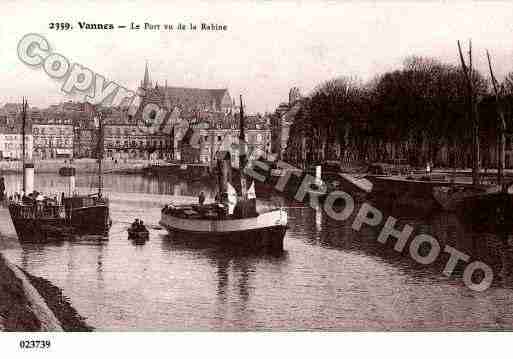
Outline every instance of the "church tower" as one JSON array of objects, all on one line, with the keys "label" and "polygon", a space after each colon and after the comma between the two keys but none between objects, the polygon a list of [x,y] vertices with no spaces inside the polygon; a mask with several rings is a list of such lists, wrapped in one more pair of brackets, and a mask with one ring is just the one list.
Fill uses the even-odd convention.
[{"label": "church tower", "polygon": [[143,89],[148,89],[152,87],[149,73],[148,62],[146,62],[144,77],[140,87]]},{"label": "church tower", "polygon": [[[135,115],[136,122],[142,120],[142,114],[147,104],[154,104],[158,108],[162,109],[163,105],[163,95],[156,81],[154,88],[152,82],[150,78],[148,62],[146,62],[143,80],[141,82],[138,93],[139,93],[140,99],[139,107]],[[157,115],[157,114],[154,110],[155,114],[151,113],[149,117],[153,117]]]}]

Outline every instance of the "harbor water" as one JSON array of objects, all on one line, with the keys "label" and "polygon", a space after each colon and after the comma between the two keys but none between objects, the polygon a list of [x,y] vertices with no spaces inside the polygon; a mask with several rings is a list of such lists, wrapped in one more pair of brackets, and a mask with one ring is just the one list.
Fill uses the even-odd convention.
[{"label": "harbor water", "polygon": [[[447,244],[492,267],[494,274],[493,286],[482,292],[473,291],[465,286],[459,266],[450,278],[442,273],[448,257],[441,256],[431,265],[419,265],[409,255],[407,250],[400,254],[393,249],[394,240],[384,245],[377,241],[378,230],[368,227],[356,231],[351,228],[352,218],[342,222],[332,219],[322,211],[275,195],[259,198],[259,207],[285,206],[289,214],[289,227],[284,242],[285,252],[273,255],[242,253],[177,241],[158,226],[161,206],[171,199],[183,201],[204,191],[209,199],[213,197],[213,183],[199,182],[190,183],[132,175],[107,175],[104,179],[105,191],[111,199],[111,215],[113,223],[108,241],[102,242],[88,236],[58,244],[18,246],[6,212],[2,211],[2,238],[0,245],[6,257],[26,271],[49,280],[61,288],[72,304],[90,325],[101,331],[235,330],[458,330],[513,329],[513,237],[507,234],[489,234],[477,232],[464,226],[453,215],[441,214],[420,218],[412,216],[406,211],[397,215],[400,225],[411,224],[417,233],[427,233],[436,237],[442,245]],[[35,188],[44,193],[58,194],[66,189],[66,179],[49,174],[37,174]],[[134,218],[141,218],[150,228],[150,241],[143,245],[135,245],[127,239],[127,228]],[[77,187],[82,192],[92,191],[97,180],[95,176],[82,175],[77,177]],[[12,193],[20,181],[18,175],[5,175],[7,191]]]}]

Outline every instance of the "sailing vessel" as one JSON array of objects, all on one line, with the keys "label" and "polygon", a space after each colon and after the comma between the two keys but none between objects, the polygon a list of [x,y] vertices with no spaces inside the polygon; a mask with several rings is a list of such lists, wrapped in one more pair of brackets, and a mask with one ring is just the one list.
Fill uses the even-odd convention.
[{"label": "sailing vessel", "polygon": [[[203,243],[215,243],[220,245],[233,246],[251,249],[283,250],[283,240],[287,226],[287,212],[281,208],[259,213],[256,207],[255,183],[248,187],[244,171],[240,170],[238,192],[231,183],[231,160],[228,151],[223,157],[218,159],[219,192],[215,203],[192,205],[179,205],[169,204],[162,209],[160,224],[172,234],[185,234],[188,241],[199,241]],[[244,168],[247,163],[245,141],[243,104],[241,96],[240,117],[239,148],[239,168]]]},{"label": "sailing vessel", "polygon": [[[23,99],[21,115],[22,119],[22,152],[23,174],[22,193],[9,201],[8,207],[12,221],[20,242],[43,243],[53,241],[61,241],[69,238],[74,234],[90,234],[106,236],[110,225],[108,199],[102,196],[101,151],[99,158],[99,188],[98,193],[85,196],[79,196],[74,193],[75,179],[75,171],[70,169],[67,174],[69,179],[68,196],[63,195],[60,199],[46,197],[34,190],[34,165],[26,154],[25,138],[27,107],[27,101]],[[103,142],[100,125],[99,144]]]},{"label": "sailing vessel", "polygon": [[34,177],[34,164],[27,158],[26,149],[26,122],[28,105],[27,100],[23,98],[21,113],[22,154],[21,155],[23,170],[22,189],[22,193],[10,198],[8,202],[8,208],[15,229],[20,242],[48,242],[70,231],[71,229],[66,220],[64,205],[56,200],[38,198],[38,193],[33,191]]},{"label": "sailing vessel", "polygon": [[473,157],[472,172],[472,182],[451,180],[444,175],[431,173],[430,168],[426,168],[425,173],[416,175],[387,174],[380,169],[376,175],[368,175],[367,178],[372,182],[373,186],[370,198],[394,206],[403,206],[421,211],[426,214],[440,209],[457,213],[464,222],[475,224],[479,223],[486,227],[495,229],[513,227],[513,200],[510,186],[503,179],[504,159],[504,139],[505,123],[499,104],[496,81],[490,68],[492,76],[492,82],[496,91],[496,98],[500,124],[498,128],[498,150],[499,154],[498,177],[497,185],[481,183],[479,163],[480,154],[479,147],[479,120],[477,114],[477,98],[474,87],[474,79],[470,49],[469,53],[470,59],[468,67],[464,60],[459,42],[458,48],[467,90],[468,119],[471,124]]},{"label": "sailing vessel", "polygon": [[[463,187],[455,185],[433,188],[433,195],[444,209],[457,212],[467,222],[480,224],[488,227],[492,226],[497,230],[503,230],[513,227],[513,194],[511,190],[512,183],[506,183],[504,178],[505,160],[505,136],[506,126],[499,93],[498,83],[493,73],[490,56],[487,51],[487,56],[491,80],[495,94],[497,113],[497,185],[484,185],[479,182],[479,150],[478,121],[474,120],[473,142],[474,154],[473,179],[472,186]],[[466,79],[470,104],[469,113],[471,118],[476,119],[474,101],[475,94],[473,90],[472,67],[467,67],[465,63],[458,43],[463,71]]]}]

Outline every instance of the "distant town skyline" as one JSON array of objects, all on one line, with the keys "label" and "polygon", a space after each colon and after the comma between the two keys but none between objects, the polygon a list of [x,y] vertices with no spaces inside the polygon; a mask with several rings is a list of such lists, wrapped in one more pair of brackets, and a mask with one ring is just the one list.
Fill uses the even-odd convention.
[{"label": "distant town skyline", "polygon": [[[3,21],[0,25],[0,65],[0,106],[8,102],[19,102],[22,96],[28,96],[31,106],[44,107],[70,99],[59,90],[62,83],[50,79],[42,70],[30,68],[17,58],[16,45],[26,33],[37,33],[47,37],[53,50],[127,88],[136,90],[144,74],[145,65],[147,60],[153,81],[163,86],[166,80],[170,86],[201,88],[227,88],[235,99],[242,93],[249,113],[274,111],[281,102],[287,101],[289,89],[297,86],[306,95],[321,82],[341,76],[354,77],[366,82],[381,73],[401,67],[404,59],[412,55],[434,57],[444,62],[458,64],[456,41],[460,40],[466,49],[468,39],[472,39],[475,66],[487,77],[485,50],[490,50],[498,78],[513,70],[513,4],[496,2],[461,2],[449,3],[433,1],[419,2],[327,2],[321,1],[239,2],[186,3],[155,1],[157,12],[134,1],[122,6],[115,2],[89,2],[78,0],[64,7],[53,1],[37,4],[20,1],[7,1],[2,4]],[[120,29],[118,25],[130,27],[132,22],[140,24],[209,24],[227,26],[227,30],[190,31],[140,30]],[[80,30],[79,22],[98,24],[114,24],[114,30]],[[49,29],[49,22],[69,22],[74,28],[70,31]],[[31,10],[20,17],[19,8]]]}]

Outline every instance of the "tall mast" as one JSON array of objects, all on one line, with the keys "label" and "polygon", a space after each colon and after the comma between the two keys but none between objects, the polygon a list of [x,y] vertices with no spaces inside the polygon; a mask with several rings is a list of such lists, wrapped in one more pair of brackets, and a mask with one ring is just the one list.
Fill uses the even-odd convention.
[{"label": "tall mast", "polygon": [[240,95],[240,121],[239,144],[239,168],[241,184],[241,195],[245,200],[247,196],[247,189],[246,180],[244,172],[247,163],[246,144],[244,127],[245,127],[244,111],[243,108],[242,95]]},{"label": "tall mast", "polygon": [[475,185],[479,184],[479,160],[480,156],[479,141],[479,120],[477,110],[477,102],[475,94],[474,83],[472,59],[472,44],[469,40],[469,65],[467,66],[463,57],[461,49],[460,42],[457,42],[462,69],[464,73],[467,87],[468,103],[468,111],[469,121],[472,126],[472,146],[473,150],[472,179],[472,183]]},{"label": "tall mast", "polygon": [[24,99],[23,97],[22,104],[22,170],[23,176],[22,181],[23,179],[22,189],[25,194],[26,188],[26,175],[25,171],[26,157],[26,150],[25,137],[26,115],[26,106],[27,106],[25,97]]},{"label": "tall mast", "polygon": [[103,156],[103,121],[102,114],[100,111],[97,116],[98,120],[98,143],[97,147],[98,159],[98,177],[99,181],[98,182],[98,194],[100,198],[102,194],[103,184],[102,162]]},{"label": "tall mast", "polygon": [[496,102],[497,122],[497,182],[503,191],[507,188],[502,188],[504,183],[503,175],[505,167],[505,136],[506,124],[501,99],[502,88],[499,88],[498,83],[494,75],[491,62],[490,54],[489,55],[488,49],[486,52],[487,56],[491,80],[493,86],[495,97]]}]

